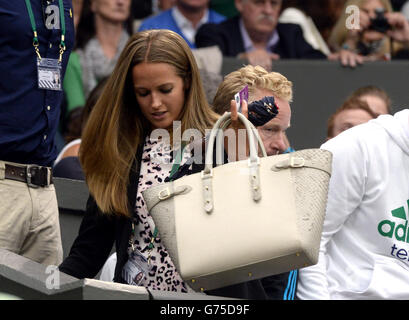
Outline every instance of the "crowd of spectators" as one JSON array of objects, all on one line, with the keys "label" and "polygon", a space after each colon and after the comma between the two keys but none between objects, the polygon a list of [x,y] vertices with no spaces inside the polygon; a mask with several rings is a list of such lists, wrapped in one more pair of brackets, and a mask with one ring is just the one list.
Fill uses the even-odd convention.
[{"label": "crowd of spectators", "polygon": [[[78,27],[74,55],[80,55],[81,77],[85,98],[70,102],[80,95],[76,92],[67,92],[68,111],[85,103],[86,97],[101,77],[106,76],[111,71],[128,36],[134,32],[150,29],[170,29],[180,34],[193,49],[214,46],[219,48],[223,56],[236,57],[246,59],[250,64],[262,66],[271,71],[272,60],[281,59],[323,59],[340,60],[343,64],[352,65],[368,60],[401,58],[407,55],[407,43],[403,43],[398,39],[394,39],[392,30],[373,30],[371,22],[376,16],[376,10],[384,10],[386,17],[393,13],[394,24],[405,15],[396,12],[405,9],[403,1],[377,0],[320,0],[316,1],[282,0],[271,1],[255,0],[203,0],[199,1],[171,0],[141,1],[137,0],[117,1],[109,7],[108,2],[85,0],[75,0],[73,4],[78,17]],[[346,20],[351,17],[352,12],[346,9],[352,6],[359,6],[359,23],[352,28],[346,28]],[[69,75],[65,81],[67,85],[74,80]]]},{"label": "crowd of spectators", "polygon": [[[138,31],[153,29],[169,29],[179,33],[189,45],[197,59],[208,100],[211,105],[218,87],[222,80],[220,66],[223,57],[235,57],[241,59],[254,66],[259,65],[269,71],[273,71],[273,61],[280,59],[315,59],[338,61],[343,65],[353,67],[366,61],[398,59],[405,58],[409,51],[408,39],[395,39],[391,24],[396,26],[403,23],[405,8],[409,6],[405,1],[375,0],[228,0],[203,0],[199,1],[179,0],[156,0],[152,1],[130,0],[107,1],[97,0],[74,0],[73,4],[76,33],[75,48],[71,54],[64,82],[65,99],[62,108],[61,122],[58,136],[65,138],[58,146],[59,150],[72,140],[70,136],[75,122],[78,118],[89,94],[102,78],[109,76],[129,36]],[[377,15],[376,10],[383,10],[387,29],[383,30],[374,30],[371,23]],[[353,11],[347,10],[352,6],[360,7],[359,16],[352,19]],[[346,26],[347,19],[358,25],[351,29]]]}]

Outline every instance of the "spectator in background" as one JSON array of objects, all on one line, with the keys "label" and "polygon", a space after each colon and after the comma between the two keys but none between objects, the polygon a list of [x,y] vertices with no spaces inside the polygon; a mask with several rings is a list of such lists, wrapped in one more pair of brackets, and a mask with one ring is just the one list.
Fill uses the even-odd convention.
[{"label": "spectator in background", "polygon": [[78,107],[74,109],[69,113],[68,118],[67,130],[64,136],[65,143],[69,143],[76,139],[78,139],[81,135],[81,129],[82,131],[81,124],[83,111],[84,107]]},{"label": "spectator in background", "polygon": [[[79,112],[74,110],[76,108],[84,106],[85,102],[84,90],[82,80],[82,73],[80,59],[77,52],[73,51],[70,55],[64,79],[63,83],[64,95],[64,99],[62,105],[62,109],[59,129],[58,134],[59,135],[65,136],[68,130],[67,126],[70,121],[70,117]],[[73,18],[75,31],[77,29],[81,16],[83,5],[83,0],[72,0],[73,8]]]},{"label": "spectator in background", "polygon": [[176,0],[157,0],[155,1],[154,1],[156,5],[157,6],[153,8],[154,14],[163,11],[171,9],[175,4],[176,2]]},{"label": "spectator in background", "polygon": [[92,110],[104,88],[108,78],[103,78],[91,92],[84,107],[77,108],[73,110],[68,127],[70,129],[67,134],[66,138],[67,144],[61,151],[54,162],[53,169],[53,175],[57,177],[79,180],[85,180],[84,174],[78,157],[81,141],[81,135]]},{"label": "spectator in background", "polygon": [[132,13],[134,18],[133,29],[136,33],[137,32],[143,20],[147,19],[148,17],[156,15],[163,11],[170,9],[175,4],[175,0],[133,0],[132,5]]},{"label": "spectator in background", "polygon": [[283,75],[273,72],[268,72],[260,66],[253,66],[249,65],[227,75],[217,90],[213,103],[213,107],[216,112],[221,115],[230,110],[230,102],[238,92],[248,85],[249,89],[249,114],[251,111],[251,103],[270,96],[274,98],[279,110],[278,115],[274,118],[260,125],[253,123],[257,128],[266,150],[267,155],[271,156],[286,152],[290,146],[285,133],[290,125],[291,115],[291,111],[289,103],[292,101],[292,83],[286,79]]},{"label": "spectator in background", "polygon": [[201,78],[207,101],[208,101],[209,105],[211,105],[218,89],[219,85],[222,83],[223,79],[222,75],[218,74],[219,73],[209,72],[205,70],[207,69],[199,69]]},{"label": "spectator in background", "polygon": [[283,4],[283,10],[278,21],[281,23],[290,23],[299,24],[303,31],[304,38],[313,48],[321,51],[327,55],[332,54],[327,44],[328,37],[331,31],[341,14],[346,0],[286,0]]},{"label": "spectator in background", "polygon": [[282,4],[282,0],[235,0],[236,7],[240,14],[219,24],[211,23],[203,25],[199,30],[196,36],[196,41],[197,47],[205,47],[217,45],[225,56],[236,57],[248,60],[251,65],[260,65],[270,72],[272,65],[272,60],[285,59],[324,59],[327,57],[322,52],[314,49],[304,39],[301,28],[297,25],[291,24],[282,24],[278,22]]},{"label": "spectator in background", "polygon": [[327,128],[327,140],[331,139],[338,135],[344,131],[349,129],[360,124],[368,122],[368,121],[377,117],[377,114],[372,111],[367,103],[356,97],[355,98],[351,98],[344,102],[342,106],[336,110],[336,112],[329,118]]},{"label": "spectator in background", "polygon": [[118,59],[120,54],[126,43],[132,33],[132,26],[133,20],[130,9],[131,7],[131,0],[84,0],[82,13],[77,32],[76,43],[77,51],[80,57],[85,98],[87,98],[89,94],[98,83],[102,79],[110,75]]},{"label": "spectator in background", "polygon": [[[402,14],[392,12],[392,7],[389,0],[349,0],[345,5],[344,13],[335,26],[329,39],[329,44],[332,49],[340,54],[341,61],[352,61],[352,65],[363,63],[364,61],[387,60],[398,57],[406,52],[403,48],[408,46],[408,39],[400,39],[395,36],[397,30],[404,28],[409,28],[408,23]],[[347,12],[346,8],[352,5],[360,7],[359,16],[360,25],[358,29],[348,29],[346,25],[347,19],[349,19],[351,14]],[[377,15],[375,10],[385,10],[385,15],[386,21],[379,23],[374,23],[373,20]],[[390,24],[390,29],[383,28],[382,26]]]},{"label": "spectator in background", "polygon": [[138,31],[153,29],[166,29],[171,30],[181,35],[188,44],[191,49],[196,48],[195,41],[195,35],[200,26],[206,23],[218,23],[226,19],[225,17],[208,8],[209,0],[176,0],[174,7],[155,16],[149,18],[142,22]]},{"label": "spectator in background", "polygon": [[335,25],[343,12],[345,3],[348,0],[315,0],[317,1],[309,0],[286,0],[283,4],[283,9],[290,7],[294,7],[302,10],[308,16],[313,20],[325,42],[327,43],[332,30]]},{"label": "spectator in background", "polygon": [[[79,56],[76,52],[71,52],[68,64],[66,73],[63,84],[65,94],[66,108],[66,112],[63,116],[67,116],[70,111],[76,107],[83,106],[85,102],[82,80],[82,74]],[[77,32],[78,26],[81,16],[83,5],[84,0],[73,0],[73,15],[74,27]]]},{"label": "spectator in background", "polygon": [[[0,80],[0,247],[8,250],[45,265],[58,265],[63,259],[57,198],[52,180],[51,166],[57,154],[55,136],[58,126],[63,96],[61,81],[57,84],[47,80],[50,73],[58,75],[58,79],[63,79],[70,54],[74,44],[74,29],[71,1],[65,0],[61,2],[21,1],[0,1],[0,67],[2,71]],[[35,16],[32,21],[29,16]],[[58,19],[62,15],[65,19]]]},{"label": "spectator in background", "polygon": [[375,86],[366,86],[358,89],[351,94],[350,98],[357,98],[361,100],[366,102],[371,110],[377,115],[388,114],[392,114],[392,103],[391,99],[387,93],[387,92],[380,88]]}]

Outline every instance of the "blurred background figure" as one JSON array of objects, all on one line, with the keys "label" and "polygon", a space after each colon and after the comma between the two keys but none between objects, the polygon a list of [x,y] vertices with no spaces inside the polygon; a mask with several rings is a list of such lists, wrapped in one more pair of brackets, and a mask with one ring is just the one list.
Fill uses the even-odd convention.
[{"label": "blurred background figure", "polygon": [[[351,52],[364,57],[363,61],[386,60],[393,58],[398,58],[402,50],[402,46],[389,36],[389,31],[391,27],[388,20],[388,15],[393,12],[392,3],[388,0],[348,0],[342,15],[338,21],[331,34],[329,40],[329,44],[331,49],[337,52]],[[348,29],[346,25],[348,20],[352,14],[346,8],[353,5],[360,8],[359,15],[360,24],[359,29]]]},{"label": "blurred background figure", "polygon": [[268,71],[272,71],[272,61],[280,59],[326,59],[326,55],[312,47],[304,39],[301,28],[295,24],[285,24],[278,21],[283,2],[282,0],[235,0],[235,4],[239,14],[218,24],[211,23],[205,24],[198,30],[196,37],[196,44],[198,48],[213,46],[218,46],[224,56],[232,57],[236,57],[247,60],[251,65],[259,65]]},{"label": "blurred background figure", "polygon": [[137,32],[143,20],[151,16],[154,16],[173,7],[175,3],[175,0],[132,0],[132,14],[134,18],[133,28],[134,32]]},{"label": "blurred background figure", "polygon": [[78,155],[81,143],[81,135],[92,110],[103,90],[108,79],[108,76],[100,81],[96,87],[92,90],[86,102],[84,107],[80,107],[73,110],[70,115],[68,129],[65,139],[67,143],[56,158],[53,167],[53,176],[58,177],[79,180],[85,180],[85,177],[79,161]]},{"label": "blurred background figure", "polygon": [[392,114],[392,103],[391,99],[386,91],[378,87],[374,86],[366,86],[360,88],[353,92],[349,98],[357,98],[367,103],[370,109],[377,115],[388,114]]},{"label": "blurred background figure", "polygon": [[293,23],[301,26],[305,40],[314,48],[321,51],[327,55],[331,53],[327,43],[331,31],[342,13],[346,0],[287,0],[283,2],[283,9],[278,22],[285,23]]},{"label": "blurred background figure", "polygon": [[327,128],[327,140],[331,139],[338,135],[344,131],[349,129],[353,127],[367,122],[372,119],[377,118],[377,114],[370,109],[368,104],[364,101],[356,97],[349,99],[343,103],[341,107],[337,109],[335,113],[329,118]]},{"label": "blurred background figure", "polygon": [[84,0],[82,14],[78,26],[76,37],[76,49],[80,57],[82,72],[82,76],[85,98],[87,98],[89,94],[98,83],[102,79],[110,75],[118,59],[120,54],[132,32],[133,18],[131,14],[131,0]]},{"label": "blurred background figure", "polygon": [[[63,138],[68,129],[67,126],[72,112],[74,113],[75,108],[84,106],[85,100],[84,91],[82,81],[82,73],[79,55],[73,50],[70,55],[63,83],[64,98],[61,107],[60,125],[56,135],[57,149],[59,151],[63,148],[66,142]],[[72,0],[72,6],[74,27],[76,32],[81,16],[84,0]]]},{"label": "blurred background figure", "polygon": [[73,14],[74,26],[76,30],[79,23],[82,11],[83,5],[84,0],[72,0],[73,8]]},{"label": "blurred background figure", "polygon": [[212,10],[208,10],[209,0],[175,0],[175,5],[169,9],[145,20],[141,24],[138,30],[139,31],[154,29],[166,29],[171,30],[179,34],[187,42],[191,49],[196,48],[195,41],[196,32],[204,23],[218,23],[224,21],[225,17]]},{"label": "blurred background figure", "polygon": [[171,8],[175,5],[176,1],[177,0],[153,0],[153,12],[154,14],[167,10]]}]

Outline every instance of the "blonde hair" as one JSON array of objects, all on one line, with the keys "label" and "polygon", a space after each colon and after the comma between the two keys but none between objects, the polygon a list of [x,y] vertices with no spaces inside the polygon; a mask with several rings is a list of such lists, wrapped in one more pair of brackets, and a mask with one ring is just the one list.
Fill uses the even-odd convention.
[{"label": "blonde hair", "polygon": [[230,110],[230,102],[234,99],[234,95],[248,85],[249,89],[249,102],[253,102],[253,98],[256,89],[266,89],[271,90],[274,96],[282,99],[291,102],[293,97],[292,84],[288,79],[279,73],[273,72],[267,72],[263,67],[248,65],[238,70],[231,73],[226,76],[217,91],[213,103],[213,108],[218,114],[222,114],[225,112]]},{"label": "blonde hair", "polygon": [[173,66],[176,72],[185,82],[185,103],[180,118],[183,131],[188,128],[194,128],[204,133],[206,129],[212,126],[218,116],[209,108],[201,82],[199,71],[192,53],[185,41],[177,33],[167,30],[150,30],[137,33],[130,38],[121,55],[104,89],[93,110],[84,130],[80,152],[80,159],[90,193],[103,213],[116,215],[129,216],[127,189],[131,170],[136,170],[131,166],[135,163],[137,150],[150,130],[150,124],[144,117],[138,105],[133,88],[132,71],[133,67],[141,62],[156,63],[166,63]]},{"label": "blonde hair", "polygon": [[[340,50],[345,42],[348,34],[348,30],[346,26],[346,22],[349,16],[347,13],[348,6],[354,5],[360,8],[367,0],[348,0],[345,5],[342,14],[338,20],[331,33],[328,40],[328,43],[331,48],[336,51]],[[384,41],[380,49],[379,53],[384,54],[390,53],[391,49],[390,41]],[[387,13],[388,12],[392,12],[393,10],[390,0],[379,0],[383,5]]]}]

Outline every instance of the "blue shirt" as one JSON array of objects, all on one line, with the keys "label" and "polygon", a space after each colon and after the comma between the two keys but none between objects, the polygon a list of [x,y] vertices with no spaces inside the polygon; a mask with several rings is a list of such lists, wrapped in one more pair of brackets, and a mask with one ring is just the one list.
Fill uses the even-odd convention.
[{"label": "blue shirt", "polygon": [[[178,26],[174,18],[172,13],[172,9],[169,9],[155,16],[145,19],[140,26],[138,30],[139,31],[147,30],[152,29],[167,29],[175,32],[179,34],[187,43],[192,50],[196,48],[195,44],[188,40],[181,30]],[[209,10],[209,14],[207,23],[219,23],[225,20],[225,17],[212,10]]]},{"label": "blue shirt", "polygon": [[[37,57],[33,45],[33,34],[26,5],[24,0],[0,0],[0,140],[0,160],[29,164],[51,166],[57,154],[54,138],[56,133],[60,116],[60,108],[63,97],[63,91],[42,90],[38,88]],[[36,0],[30,0],[35,19],[40,46],[39,47],[41,57],[59,59],[59,46],[61,38],[61,28],[48,30],[45,24],[42,3],[46,1]],[[66,49],[63,56],[61,76],[64,75],[69,56],[74,43],[74,31],[71,0],[63,0],[66,31],[65,41]],[[59,7],[57,1],[49,1],[54,9]]]}]

